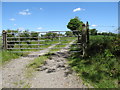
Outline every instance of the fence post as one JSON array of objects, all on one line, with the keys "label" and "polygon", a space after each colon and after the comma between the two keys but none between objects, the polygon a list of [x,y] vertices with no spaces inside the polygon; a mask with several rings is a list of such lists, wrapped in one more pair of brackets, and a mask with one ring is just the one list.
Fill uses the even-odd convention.
[{"label": "fence post", "polygon": [[85,52],[86,44],[86,27],[84,23],[82,26],[82,44],[83,54],[83,58],[85,56]]},{"label": "fence post", "polygon": [[87,46],[89,43],[89,27],[88,20],[86,24],[86,28],[87,38]]},{"label": "fence post", "polygon": [[3,49],[6,50],[7,50],[7,33],[4,29],[2,32],[3,42]]},{"label": "fence post", "polygon": [[82,26],[82,43],[86,43],[86,27],[84,23]]}]

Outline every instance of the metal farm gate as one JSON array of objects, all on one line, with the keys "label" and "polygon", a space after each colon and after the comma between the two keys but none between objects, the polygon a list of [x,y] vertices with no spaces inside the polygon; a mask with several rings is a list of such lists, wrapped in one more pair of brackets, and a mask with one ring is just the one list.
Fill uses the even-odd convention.
[{"label": "metal farm gate", "polygon": [[[89,43],[89,26],[87,21],[86,26],[84,23],[82,26],[82,32],[78,35],[79,34],[75,35],[65,35],[65,33],[69,31],[54,31],[40,32],[8,32],[4,30],[3,29],[2,36],[3,44],[2,48],[3,50],[7,50],[13,52],[29,52],[37,50],[40,50],[48,48],[48,46],[55,45],[55,46],[58,45],[58,47],[56,47],[50,48],[53,49],[70,49],[70,47],[65,48],[67,47],[64,46],[69,44],[72,45],[79,47],[82,47],[82,51],[83,55],[85,55],[85,50],[87,47]],[[80,50],[73,50],[70,52],[81,52]],[[69,32],[74,33],[75,32],[79,33],[79,30],[74,30],[74,32],[70,31]],[[76,42],[77,40],[79,36],[80,41],[78,42]],[[73,43],[69,43],[73,41],[74,41],[76,41]],[[59,47],[61,45],[63,47]]]}]

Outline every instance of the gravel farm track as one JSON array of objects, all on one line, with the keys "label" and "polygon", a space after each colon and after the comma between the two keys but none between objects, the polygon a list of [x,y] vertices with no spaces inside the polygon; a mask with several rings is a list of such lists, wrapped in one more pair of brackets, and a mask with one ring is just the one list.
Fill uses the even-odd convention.
[{"label": "gravel farm track", "polygon": [[[26,78],[25,76],[26,70],[26,66],[37,57],[29,57],[31,55],[43,55],[49,52],[50,48],[53,48],[55,45],[50,46],[50,47],[40,51],[34,52],[28,55],[28,57],[20,57],[20,58],[12,60],[4,65],[0,68],[0,72],[2,72],[2,76],[0,76],[2,80],[2,83],[0,83],[1,88],[21,88],[25,87],[34,88],[89,88],[87,87],[92,88],[92,86],[87,85],[87,86],[83,84],[83,81],[79,78],[78,77],[75,72],[71,70],[68,64],[66,59],[69,55],[68,50],[66,49],[61,49],[61,50],[56,52],[52,55],[50,59],[46,60],[46,63],[42,66],[38,68],[37,67],[37,71],[35,71],[33,77],[29,78]],[[74,41],[71,41],[70,44],[65,47],[69,47]]]}]

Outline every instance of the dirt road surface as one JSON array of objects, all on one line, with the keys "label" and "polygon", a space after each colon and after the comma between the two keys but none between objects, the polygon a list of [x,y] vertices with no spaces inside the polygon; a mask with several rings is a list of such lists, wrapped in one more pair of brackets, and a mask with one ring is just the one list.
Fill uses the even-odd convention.
[{"label": "dirt road surface", "polygon": [[[28,79],[25,76],[26,67],[30,62],[36,58],[37,57],[30,57],[37,55],[35,56],[43,55],[49,52],[50,48],[52,48],[56,45],[53,45],[48,48],[47,49],[32,53],[27,56],[29,57],[23,57],[16,59],[12,60],[4,66],[2,68],[2,88],[23,88],[23,84],[27,86],[29,85],[30,88],[86,88],[89,86],[85,86],[80,78],[77,77],[75,72],[71,70],[70,66],[68,64],[66,59],[69,55],[68,50],[62,49],[58,52],[54,53],[46,62],[43,66],[40,66],[34,74],[34,76]],[[71,45],[67,45],[66,48],[67,48]],[[75,41],[73,41],[69,44],[71,44]],[[91,87],[90,85],[89,87]]]},{"label": "dirt road surface", "polygon": [[[24,75],[26,67],[26,64],[27,66],[30,62],[31,61],[35,59],[37,57],[22,57],[17,59],[12,60],[8,63],[6,65],[2,66],[2,87],[5,88],[3,87],[8,88],[12,88],[17,86],[17,82],[23,83],[19,81],[22,81],[24,78],[25,80]],[[49,51],[51,47],[52,48],[56,45],[53,45],[51,46],[50,47],[40,51],[34,52],[33,53],[28,55],[28,56],[33,55],[34,56],[35,55],[39,56],[37,55],[43,55]]]}]

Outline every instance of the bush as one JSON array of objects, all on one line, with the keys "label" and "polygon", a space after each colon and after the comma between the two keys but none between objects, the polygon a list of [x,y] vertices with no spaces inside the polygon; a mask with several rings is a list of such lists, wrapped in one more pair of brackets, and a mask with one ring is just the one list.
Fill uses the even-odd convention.
[{"label": "bush", "polygon": [[69,63],[73,69],[74,70],[87,82],[91,83],[94,87],[101,88],[113,88],[118,87],[118,83],[120,82],[118,79],[119,78],[120,80],[120,70],[119,66],[120,62],[119,63],[120,55],[120,38],[111,36],[105,36],[99,35],[101,36],[91,36],[90,39],[90,43],[88,49],[86,50],[87,52],[87,56],[83,58],[79,55],[81,55],[81,53],[73,53],[69,58]]}]

